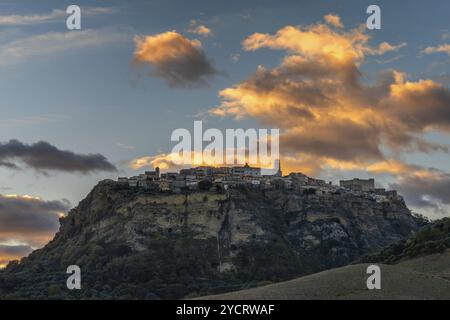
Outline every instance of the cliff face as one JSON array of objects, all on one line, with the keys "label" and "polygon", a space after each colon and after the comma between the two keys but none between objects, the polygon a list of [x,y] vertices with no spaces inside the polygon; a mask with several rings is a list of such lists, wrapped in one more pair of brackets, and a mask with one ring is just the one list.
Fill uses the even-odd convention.
[{"label": "cliff face", "polygon": [[[61,229],[45,248],[36,251],[18,264],[11,264],[6,271],[0,273],[0,297],[75,298],[179,298],[242,288],[263,281],[278,281],[347,264],[367,253],[409,236],[418,229],[419,223],[411,214],[401,199],[392,199],[386,202],[377,202],[366,196],[348,193],[321,195],[282,190],[255,190],[242,188],[225,193],[199,192],[188,194],[165,194],[126,188],[114,182],[102,182],[94,188],[86,198],[61,221]],[[70,291],[65,288],[66,268],[70,265],[79,265],[82,271],[83,290]]]}]

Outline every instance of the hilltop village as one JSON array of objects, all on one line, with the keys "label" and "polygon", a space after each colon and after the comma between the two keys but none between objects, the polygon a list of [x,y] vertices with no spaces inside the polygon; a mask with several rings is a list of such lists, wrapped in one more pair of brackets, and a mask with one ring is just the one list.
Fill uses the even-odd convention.
[{"label": "hilltop village", "polygon": [[117,183],[130,188],[140,188],[172,193],[182,193],[187,191],[212,190],[220,192],[224,192],[230,189],[237,189],[241,187],[246,187],[264,190],[278,188],[306,193],[319,195],[349,193],[356,195],[368,197],[378,202],[388,201],[392,199],[404,200],[394,190],[388,191],[383,188],[375,188],[375,179],[362,179],[356,178],[349,180],[341,180],[338,186],[320,179],[312,178],[302,173],[291,173],[283,177],[280,164],[278,161],[278,171],[272,175],[263,175],[261,168],[256,167],[252,167],[247,164],[243,166],[225,167],[221,167],[201,166],[187,169],[183,169],[178,172],[171,172],[161,173],[158,167],[153,171],[145,171],[145,173],[130,177],[119,177]]}]

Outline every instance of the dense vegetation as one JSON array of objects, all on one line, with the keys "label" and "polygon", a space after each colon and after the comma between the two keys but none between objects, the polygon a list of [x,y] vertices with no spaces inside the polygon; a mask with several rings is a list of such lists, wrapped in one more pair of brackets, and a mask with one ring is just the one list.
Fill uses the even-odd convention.
[{"label": "dense vegetation", "polygon": [[394,243],[385,249],[379,252],[365,256],[362,260],[362,262],[375,262],[391,264],[395,263],[401,260],[430,254],[443,252],[448,248],[450,248],[450,218],[444,218],[424,227],[411,238]]},{"label": "dense vegetation", "polygon": [[217,273],[218,260],[217,251],[217,243],[213,240],[199,240],[186,235],[182,237],[170,237],[166,239],[154,239],[147,244],[148,250],[133,255],[127,246],[121,243],[112,244],[92,243],[80,248],[77,263],[82,267],[82,290],[69,291],[65,286],[67,277],[62,267],[74,258],[64,255],[50,255],[33,262],[33,255],[20,264],[12,263],[6,271],[0,272],[0,299],[28,298],[39,299],[98,299],[176,299],[188,296],[192,297],[241,289],[257,286],[262,280],[275,281],[291,278],[298,274],[298,261],[291,258],[293,253],[282,244],[276,243],[266,246],[252,246],[238,256],[239,272]]}]

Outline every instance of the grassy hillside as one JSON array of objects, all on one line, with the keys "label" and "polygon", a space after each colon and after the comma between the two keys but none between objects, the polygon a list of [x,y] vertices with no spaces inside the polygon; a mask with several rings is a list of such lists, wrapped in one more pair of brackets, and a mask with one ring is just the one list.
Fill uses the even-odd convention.
[{"label": "grassy hillside", "polygon": [[450,218],[444,218],[424,227],[412,237],[406,240],[399,241],[376,253],[367,255],[360,260],[365,263],[377,262],[390,264],[397,263],[404,260],[426,255],[430,255],[436,253],[441,253],[450,248]]},{"label": "grassy hillside", "polygon": [[[426,226],[409,239],[397,242],[380,251],[366,256],[361,259],[362,263],[329,270],[289,281],[237,292],[205,297],[207,299],[338,299],[450,299],[450,218],[445,218]],[[371,264],[378,264],[381,268],[382,290],[367,290],[366,285],[366,267]]]},{"label": "grassy hillside", "polygon": [[425,299],[450,299],[450,249],[445,252],[410,260],[394,265],[380,264],[381,272],[381,290],[367,290],[366,285],[367,276],[366,271],[368,264],[359,264],[333,269],[296,279],[247,290],[205,297],[201,299],[221,300],[226,299],[236,300],[279,299],[295,300],[306,299]]},{"label": "grassy hillside", "polygon": [[434,254],[422,257],[412,259],[408,260],[398,263],[398,267],[399,266],[420,272],[429,274],[441,277],[450,280],[450,250],[448,250],[442,254]]}]

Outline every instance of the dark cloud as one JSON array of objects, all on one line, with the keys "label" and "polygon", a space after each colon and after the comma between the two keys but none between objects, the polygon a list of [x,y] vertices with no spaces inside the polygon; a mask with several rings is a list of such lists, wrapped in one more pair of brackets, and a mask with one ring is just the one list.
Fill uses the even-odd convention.
[{"label": "dark cloud", "polygon": [[[33,248],[28,245],[4,245],[0,244],[0,258],[6,256],[22,257],[28,254],[32,251],[33,251]],[[2,264],[1,261],[0,259],[0,264]]]},{"label": "dark cloud", "polygon": [[30,245],[37,246],[45,244],[49,239],[59,228],[59,217],[69,209],[70,205],[67,200],[59,201],[46,201],[28,196],[4,195],[0,195],[0,243],[11,240],[25,242]]},{"label": "dark cloud", "polygon": [[41,141],[30,145],[21,142],[17,140],[11,140],[5,143],[0,143],[0,166],[17,169],[19,167],[11,161],[18,160],[22,162],[29,167],[41,171],[54,171],[77,172],[86,173],[98,171],[117,171],[116,167],[112,164],[101,154],[79,154],[66,150],[61,150],[45,141]]},{"label": "dark cloud", "polygon": [[282,136],[280,143],[284,151],[297,152],[302,152],[316,156],[322,156],[339,160],[346,161],[383,160],[383,155],[379,147],[379,142],[376,137],[376,129],[368,124],[363,125],[350,121],[336,121],[329,123],[313,123],[307,124]]},{"label": "dark cloud", "polygon": [[165,79],[170,86],[177,87],[188,87],[208,84],[208,78],[217,74],[218,72],[212,65],[210,61],[205,54],[202,48],[201,42],[197,40],[191,40],[174,31],[170,31],[152,36],[138,37],[135,38],[136,48],[134,55],[134,61],[138,63],[149,63],[153,68],[152,75]]},{"label": "dark cloud", "polygon": [[21,256],[25,255],[29,253],[33,250],[33,248],[27,245],[0,245],[0,256],[3,255],[8,255]]},{"label": "dark cloud", "polygon": [[26,255],[36,248],[45,245],[54,235],[59,228],[59,218],[69,210],[70,204],[67,200],[57,201],[47,201],[29,196],[5,195],[0,195],[0,266],[5,265],[7,261],[17,259]]},{"label": "dark cloud", "polygon": [[387,99],[383,100],[379,105],[388,116],[404,126],[404,130],[415,132],[421,132],[429,128],[442,130],[450,132],[450,90],[441,84],[430,80],[422,80],[417,82],[400,81],[393,84],[391,89],[393,94]]},{"label": "dark cloud", "polygon": [[400,178],[398,182],[390,185],[390,188],[399,190],[404,196],[408,204],[418,207],[440,209],[442,204],[445,205],[450,205],[450,174],[435,170],[431,170],[428,174],[412,175],[407,175]]},{"label": "dark cloud", "polygon": [[33,251],[33,248],[27,245],[0,245],[0,266],[2,266],[6,265],[9,261],[18,259],[22,257],[26,256]]}]

